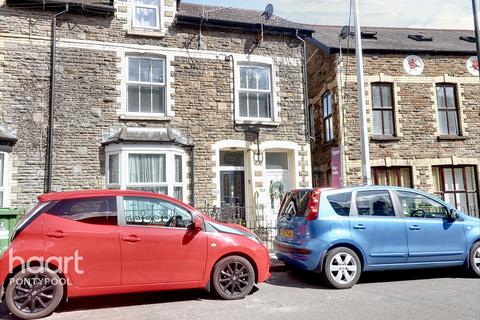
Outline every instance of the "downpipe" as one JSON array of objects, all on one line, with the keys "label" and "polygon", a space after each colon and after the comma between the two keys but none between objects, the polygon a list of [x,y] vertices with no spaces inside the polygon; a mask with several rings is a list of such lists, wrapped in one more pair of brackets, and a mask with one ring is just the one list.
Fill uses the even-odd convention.
[{"label": "downpipe", "polygon": [[48,128],[47,143],[46,166],[46,179],[44,188],[44,192],[48,193],[52,191],[53,160],[54,127],[54,116],[55,94],[56,66],[56,36],[57,18],[62,15],[68,12],[70,7],[66,4],[64,10],[54,15],[52,19],[51,26],[51,51],[50,72],[51,70],[50,79],[50,92],[49,111]]}]

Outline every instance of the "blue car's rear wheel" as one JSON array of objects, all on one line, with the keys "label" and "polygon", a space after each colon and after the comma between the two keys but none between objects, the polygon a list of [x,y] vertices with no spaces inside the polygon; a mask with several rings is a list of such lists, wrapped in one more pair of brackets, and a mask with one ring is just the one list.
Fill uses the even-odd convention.
[{"label": "blue car's rear wheel", "polygon": [[360,277],[362,267],[360,260],[354,251],[345,247],[339,247],[331,250],[327,253],[324,264],[324,277],[328,284],[337,289],[345,289],[350,288],[357,283]]},{"label": "blue car's rear wheel", "polygon": [[473,245],[471,250],[470,253],[470,267],[474,275],[479,276],[480,278],[480,242],[478,242]]}]

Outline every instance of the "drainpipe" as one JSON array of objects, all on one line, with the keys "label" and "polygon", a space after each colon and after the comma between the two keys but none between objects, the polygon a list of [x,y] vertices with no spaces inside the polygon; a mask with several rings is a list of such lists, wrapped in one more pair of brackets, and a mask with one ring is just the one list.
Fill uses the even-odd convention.
[{"label": "drainpipe", "polygon": [[191,206],[194,207],[195,205],[195,168],[194,164],[195,152],[195,147],[196,146],[192,145],[187,146],[190,148],[190,155],[191,159],[190,164],[190,169],[191,189]]},{"label": "drainpipe", "polygon": [[310,110],[308,94],[308,76],[307,71],[308,73],[307,64],[307,48],[306,41],[298,35],[298,28],[295,34],[297,38],[303,45],[303,53],[302,70],[303,68],[302,77],[303,88],[304,100],[304,107],[306,135],[310,142],[314,141],[314,137],[311,136],[310,123],[311,125],[310,116]]},{"label": "drainpipe", "polygon": [[44,190],[47,193],[52,191],[51,185],[52,183],[53,154],[54,124],[54,113],[55,91],[56,60],[56,35],[57,17],[63,14],[68,12],[69,8],[67,3],[64,10],[54,15],[52,19],[51,28],[51,63],[50,90],[49,113],[49,119],[48,132],[47,143],[46,166],[46,178]]}]

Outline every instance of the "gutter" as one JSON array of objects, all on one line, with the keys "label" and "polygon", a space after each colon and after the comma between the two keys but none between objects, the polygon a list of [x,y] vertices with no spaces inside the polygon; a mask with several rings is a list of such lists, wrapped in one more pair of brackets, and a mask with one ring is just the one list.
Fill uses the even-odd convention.
[{"label": "gutter", "polygon": [[[476,54],[476,50],[460,50],[456,51],[452,50],[450,51],[446,50],[426,49],[404,49],[382,48],[364,48],[363,51],[365,53],[376,54],[420,54],[443,55],[459,56],[468,55],[472,55]],[[340,47],[330,47],[312,37],[310,37],[306,40],[321,49],[327,55],[331,54],[340,53]]]},{"label": "gutter", "polygon": [[[205,27],[219,28],[253,32],[257,32],[261,29],[262,23],[252,23],[236,21],[214,19],[210,19],[206,20],[201,17],[191,16],[179,14],[177,16],[177,25],[195,27],[201,24]],[[271,34],[284,35],[291,35],[295,36],[297,33],[304,37],[311,36],[314,31],[309,29],[300,29],[292,27],[265,25],[263,25],[264,31],[267,31]]]},{"label": "gutter", "polygon": [[55,93],[56,60],[56,37],[57,17],[69,12],[69,5],[65,3],[65,8],[63,11],[59,12],[53,16],[51,24],[51,58],[50,73],[51,71],[50,80],[50,91],[49,114],[49,119],[47,143],[46,164],[46,178],[45,185],[44,189],[45,193],[50,193],[52,190],[51,186],[52,182],[53,164],[53,154],[54,132],[54,115]]},{"label": "gutter", "polygon": [[111,16],[115,13],[115,9],[113,5],[113,0],[108,1],[109,4],[90,4],[84,3],[80,0],[74,0],[70,1],[66,0],[62,1],[63,0],[7,0],[6,3],[8,8],[8,5],[13,5],[17,8],[22,8],[22,7],[30,9],[32,8],[36,8],[44,10],[58,10],[64,8],[67,4],[69,8],[69,12],[74,13],[87,13],[92,15]]}]

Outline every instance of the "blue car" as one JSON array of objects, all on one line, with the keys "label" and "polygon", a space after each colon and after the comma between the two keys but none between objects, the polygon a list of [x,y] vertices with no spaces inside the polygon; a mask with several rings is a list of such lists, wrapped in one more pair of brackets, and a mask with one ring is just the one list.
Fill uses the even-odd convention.
[{"label": "blue car", "polygon": [[460,266],[464,265],[470,269],[474,276],[480,276],[480,219],[463,214],[435,196],[416,190],[396,187],[363,186],[338,189],[301,189],[288,192],[284,198],[279,213],[277,225],[278,233],[274,243],[278,258],[288,264],[304,270],[321,272],[332,287],[341,289],[350,288],[358,281],[362,272],[369,271]]}]

